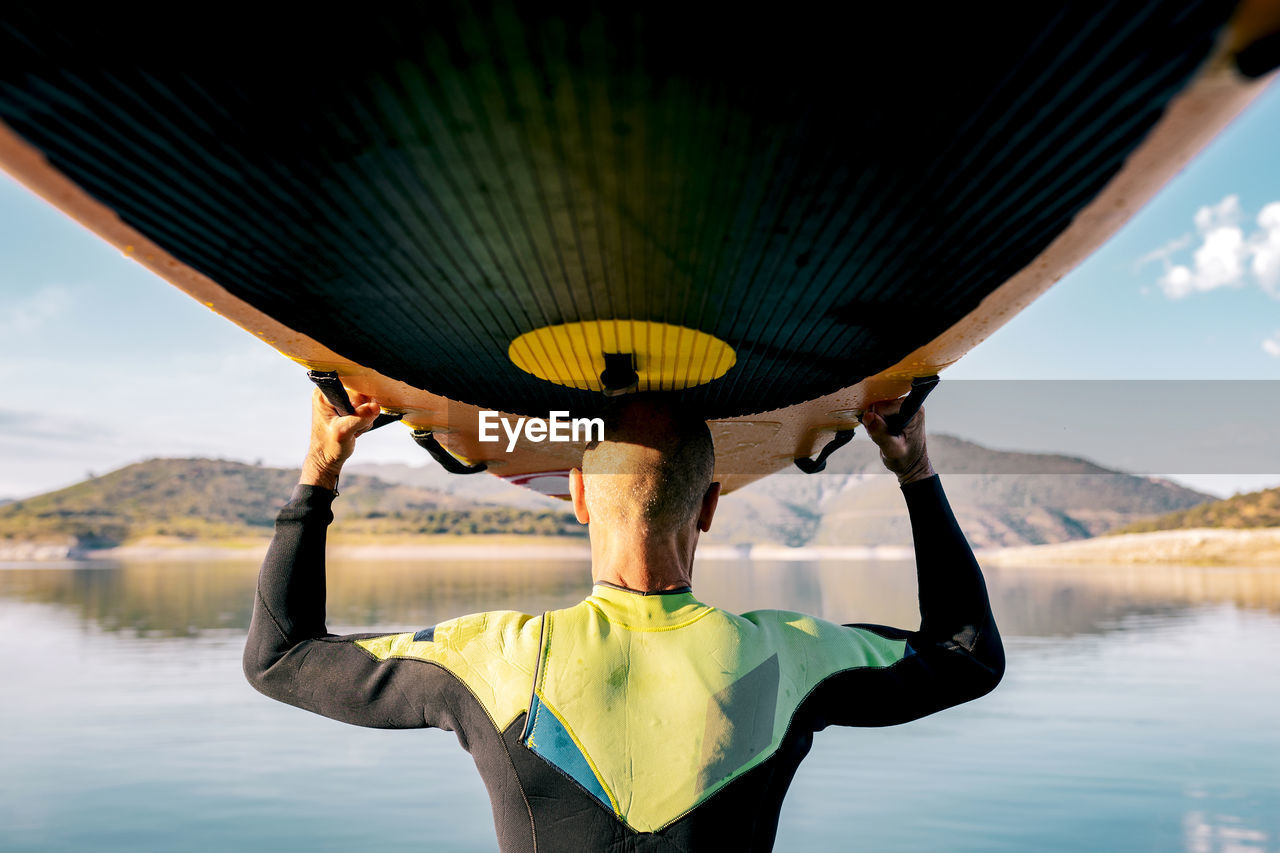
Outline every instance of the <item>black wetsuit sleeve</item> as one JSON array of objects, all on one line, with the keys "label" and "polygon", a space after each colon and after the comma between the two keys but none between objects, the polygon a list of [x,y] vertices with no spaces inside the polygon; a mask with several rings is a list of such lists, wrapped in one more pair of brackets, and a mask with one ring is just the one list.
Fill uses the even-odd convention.
[{"label": "black wetsuit sleeve", "polygon": [[903,723],[989,693],[1001,680],[1005,666],[1004,652],[980,568],[955,518],[937,475],[902,487],[912,526],[917,568],[921,622],[919,630],[911,631],[873,625],[852,625],[847,627],[907,641],[907,656],[887,667],[859,667],[839,673],[821,683],[805,703],[815,730],[830,725],[876,726]]},{"label": "black wetsuit sleeve", "polygon": [[348,723],[377,728],[409,728],[429,726],[456,730],[459,691],[466,691],[459,680],[436,663],[401,659],[378,660],[354,641],[378,635],[331,635],[325,627],[325,545],[334,491],[300,484],[278,515],[275,533],[260,572],[251,624],[243,658],[245,676],[257,690],[277,700]]}]

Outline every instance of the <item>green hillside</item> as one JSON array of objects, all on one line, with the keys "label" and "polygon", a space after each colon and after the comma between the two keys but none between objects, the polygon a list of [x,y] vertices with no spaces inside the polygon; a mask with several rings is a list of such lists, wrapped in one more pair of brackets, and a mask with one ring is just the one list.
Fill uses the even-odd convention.
[{"label": "green hillside", "polygon": [[[1212,497],[1167,482],[1125,474],[1067,456],[1001,452],[940,434],[929,438],[930,450],[967,537],[977,547],[1035,544],[1086,538],[1175,511],[1171,521],[1147,522],[1174,526],[1267,526],[1280,523],[1280,489],[1268,493],[1271,504],[1248,505],[1239,498],[1204,506]],[[45,543],[83,549],[109,547],[154,537],[211,544],[270,536],[276,512],[294,487],[297,471],[206,459],[158,459],[139,463],[56,492],[0,505],[0,543]],[[708,544],[859,545],[907,545],[912,542],[909,521],[894,479],[884,474],[875,446],[861,437],[832,457],[827,471],[810,477],[792,469],[771,475],[721,500]],[[355,468],[344,475],[332,533],[335,541],[387,542],[424,535],[586,536],[566,505],[487,477],[457,477],[430,466],[378,466],[374,477]]]},{"label": "green hillside", "polygon": [[[928,438],[931,456],[946,485],[948,496],[971,543],[981,547],[1015,546],[1086,538],[1141,519],[1210,502],[1212,496],[1162,480],[1123,473],[1072,456],[999,451],[941,433]],[[809,476],[792,467],[779,471],[725,497],[719,504],[711,532],[702,540],[709,544],[760,544],[854,546],[911,544],[911,535],[906,510],[893,478],[886,475],[874,445],[862,433],[830,458],[826,472]],[[556,501],[489,477],[455,477],[432,465],[357,465],[351,470],[450,494],[534,509],[558,506]]]},{"label": "green hillside", "polygon": [[1245,529],[1280,527],[1280,487],[1256,492],[1239,495],[1131,524],[1111,532],[1116,533],[1134,533],[1181,529],[1205,528]]},{"label": "green hillside", "polygon": [[[31,542],[65,542],[80,548],[102,548],[154,536],[200,541],[269,537],[277,510],[289,496],[298,477],[296,470],[261,467],[228,461],[201,459],[155,459],[129,466],[61,490],[0,506],[0,540]],[[567,511],[522,509],[484,504],[420,488],[387,483],[369,476],[345,475],[340,486],[342,504],[332,531],[338,536],[514,534],[581,536],[584,531]]]}]

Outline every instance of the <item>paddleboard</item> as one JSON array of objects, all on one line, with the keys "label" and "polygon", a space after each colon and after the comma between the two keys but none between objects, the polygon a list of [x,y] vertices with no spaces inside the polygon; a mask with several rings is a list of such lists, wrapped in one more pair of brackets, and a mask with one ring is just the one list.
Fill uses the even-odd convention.
[{"label": "paddleboard", "polygon": [[211,9],[203,22],[124,14],[108,3],[67,13],[47,4],[6,6],[0,40],[0,167],[133,258],[301,365],[376,398],[458,471],[480,470],[560,496],[584,442],[480,440],[483,411],[506,417],[595,416],[610,394],[662,390],[705,412],[716,440],[717,474],[728,491],[814,455],[853,427],[867,401],[904,395],[914,379],[940,373],[1086,258],[1258,93],[1275,61],[1280,2],[1142,2],[1017,5],[983,16],[964,4],[790,5],[761,15],[722,5],[453,3],[393,4],[340,16],[259,8],[249,17]]}]

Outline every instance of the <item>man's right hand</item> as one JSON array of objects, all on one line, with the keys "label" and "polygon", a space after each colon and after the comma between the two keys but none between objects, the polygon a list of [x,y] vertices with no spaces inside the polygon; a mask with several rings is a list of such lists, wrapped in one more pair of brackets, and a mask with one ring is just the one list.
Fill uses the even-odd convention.
[{"label": "man's right hand", "polygon": [[885,418],[899,411],[902,400],[888,400],[871,403],[863,413],[861,420],[871,438],[879,448],[882,461],[888,470],[897,475],[900,485],[932,477],[935,473],[929,460],[926,446],[923,408],[908,422],[902,435],[892,435],[889,431]]},{"label": "man's right hand", "polygon": [[343,463],[353,454],[357,436],[370,429],[381,408],[375,399],[359,393],[350,393],[350,400],[357,414],[350,416],[341,415],[319,390],[314,389],[310,446],[302,467],[300,483],[335,490]]}]

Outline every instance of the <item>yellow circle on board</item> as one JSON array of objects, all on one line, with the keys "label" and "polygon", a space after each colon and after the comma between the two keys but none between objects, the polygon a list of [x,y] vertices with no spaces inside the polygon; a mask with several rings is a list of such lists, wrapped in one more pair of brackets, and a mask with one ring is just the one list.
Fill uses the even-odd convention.
[{"label": "yellow circle on board", "polygon": [[694,329],[665,323],[620,319],[570,323],[540,328],[521,335],[510,343],[508,357],[520,369],[540,378],[563,386],[585,390],[604,391],[599,375],[605,370],[605,353],[624,353],[633,355],[639,391],[666,391],[698,386],[723,376],[737,361],[732,347],[714,336]]}]

